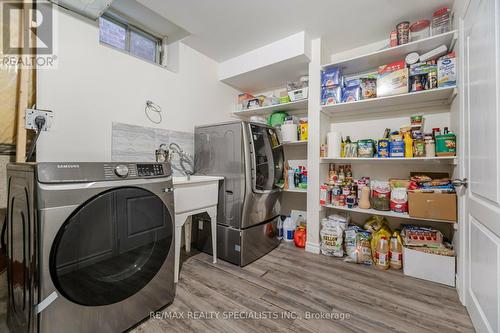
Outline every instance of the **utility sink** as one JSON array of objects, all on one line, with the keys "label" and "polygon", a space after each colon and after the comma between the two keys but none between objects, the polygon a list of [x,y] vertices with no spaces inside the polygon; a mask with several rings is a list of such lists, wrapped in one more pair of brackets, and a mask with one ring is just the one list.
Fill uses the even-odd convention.
[{"label": "utility sink", "polygon": [[224,179],[223,177],[195,175],[188,177],[173,177],[174,197],[175,223],[175,264],[174,280],[177,284],[179,275],[180,261],[181,233],[184,224],[186,227],[184,229],[186,252],[190,252],[191,236],[192,216],[201,213],[206,213],[210,216],[211,226],[213,258],[213,263],[216,263],[217,257],[217,250],[216,237],[217,226],[216,221],[219,185],[219,181]]},{"label": "utility sink", "polygon": [[189,177],[173,177],[174,195],[174,201],[175,213],[178,214],[201,209],[207,207],[217,205],[218,199],[219,180],[225,179],[223,177],[213,176],[193,175]]}]

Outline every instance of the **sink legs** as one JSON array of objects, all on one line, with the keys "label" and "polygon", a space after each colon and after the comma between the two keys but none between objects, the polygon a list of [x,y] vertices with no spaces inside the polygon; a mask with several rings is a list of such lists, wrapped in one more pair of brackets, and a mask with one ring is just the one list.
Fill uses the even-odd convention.
[{"label": "sink legs", "polygon": [[190,253],[191,245],[191,234],[192,216],[200,213],[207,212],[210,217],[211,221],[212,246],[213,252],[213,263],[215,264],[217,260],[217,205],[205,208],[196,210],[178,214],[175,214],[175,224],[174,245],[175,249],[174,254],[174,281],[178,283],[180,260],[180,254],[181,240],[182,228],[185,224],[185,240],[186,252]]},{"label": "sink legs", "polygon": [[217,210],[215,209],[214,208],[213,214],[210,215],[211,221],[211,230],[212,242],[213,260],[214,265],[217,261],[217,214],[216,215]]},{"label": "sink legs", "polygon": [[185,241],[185,251],[188,253],[190,253],[191,248],[191,244],[192,220],[192,216],[189,216],[186,220],[184,229]]}]

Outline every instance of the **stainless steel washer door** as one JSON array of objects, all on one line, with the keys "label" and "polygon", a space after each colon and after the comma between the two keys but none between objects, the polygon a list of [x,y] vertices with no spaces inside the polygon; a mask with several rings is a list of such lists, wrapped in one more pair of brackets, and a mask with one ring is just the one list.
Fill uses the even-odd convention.
[{"label": "stainless steel washer door", "polygon": [[114,304],[129,298],[147,285],[160,270],[168,255],[173,241],[173,221],[163,201],[155,194],[145,189],[134,187],[120,187],[102,193],[90,199],[73,212],[59,230],[51,247],[49,265],[51,278],[59,292],[72,302],[87,306],[98,306]]}]

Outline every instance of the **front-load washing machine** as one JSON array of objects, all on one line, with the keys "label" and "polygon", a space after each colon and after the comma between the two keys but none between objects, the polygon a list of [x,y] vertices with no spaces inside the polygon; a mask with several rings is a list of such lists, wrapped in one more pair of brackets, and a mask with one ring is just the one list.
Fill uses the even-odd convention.
[{"label": "front-load washing machine", "polygon": [[8,256],[8,324],[12,332],[121,332],[131,327],[172,302],[175,294],[174,273],[174,206],[170,165],[166,163],[46,163],[30,164],[8,164],[8,224],[7,228]]}]

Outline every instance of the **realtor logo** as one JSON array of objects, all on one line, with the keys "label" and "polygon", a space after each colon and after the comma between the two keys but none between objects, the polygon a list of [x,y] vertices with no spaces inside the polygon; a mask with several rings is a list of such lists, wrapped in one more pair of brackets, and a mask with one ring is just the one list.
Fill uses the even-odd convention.
[{"label": "realtor logo", "polygon": [[1,32],[2,56],[0,60],[0,65],[7,66],[23,66],[40,68],[43,67],[50,68],[54,67],[54,61],[56,58],[54,54],[54,14],[53,5],[47,1],[35,1],[31,2],[25,1],[8,1],[1,1],[2,34]]}]

